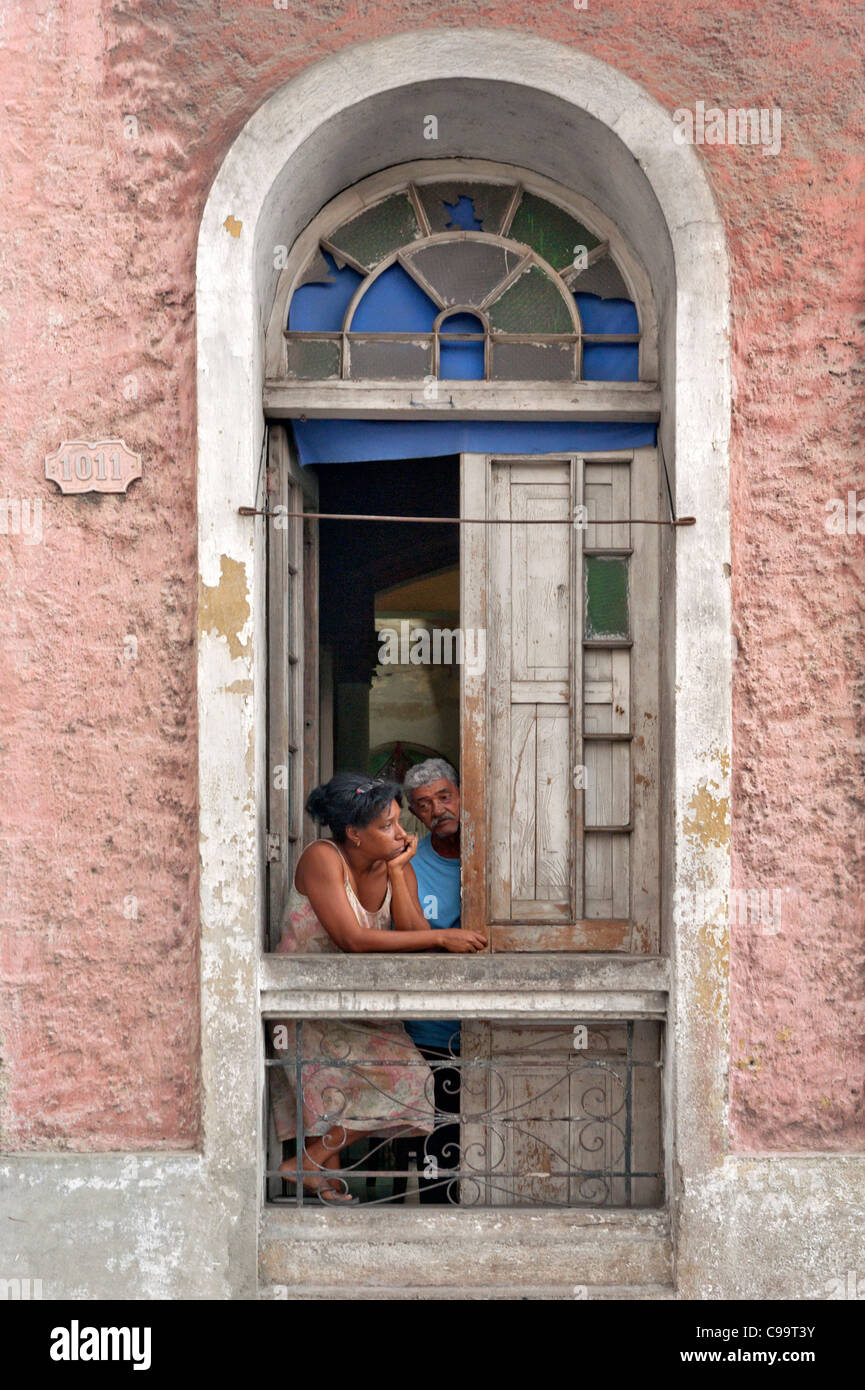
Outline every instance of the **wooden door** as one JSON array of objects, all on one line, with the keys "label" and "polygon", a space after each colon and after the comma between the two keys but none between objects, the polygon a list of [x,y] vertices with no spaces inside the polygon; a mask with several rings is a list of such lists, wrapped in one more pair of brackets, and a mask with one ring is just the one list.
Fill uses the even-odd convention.
[{"label": "wooden door", "polygon": [[270,936],[269,949],[275,949],[281,933],[282,914],[303,845],[316,837],[316,827],[304,811],[306,797],[319,780],[318,521],[290,514],[317,509],[317,485],[316,478],[298,465],[286,427],[273,424],[269,430],[268,463],[268,626],[269,706],[268,715],[268,812]]},{"label": "wooden door", "polygon": [[641,449],[617,454],[507,458],[463,456],[462,515],[479,523],[463,525],[462,623],[486,633],[486,671],[463,672],[462,774],[464,807],[463,924],[488,928],[492,950],[658,950],[658,526],[630,523],[659,517],[657,450]]}]

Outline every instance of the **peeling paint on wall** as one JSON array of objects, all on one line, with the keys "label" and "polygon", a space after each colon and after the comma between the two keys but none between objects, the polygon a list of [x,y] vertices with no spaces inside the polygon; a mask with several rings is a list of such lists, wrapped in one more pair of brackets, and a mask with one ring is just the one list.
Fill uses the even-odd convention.
[{"label": "peeling paint on wall", "polygon": [[684,825],[685,832],[707,850],[711,845],[722,846],[729,844],[730,834],[729,813],[730,805],[728,796],[719,796],[720,787],[719,783],[703,777],[689,802],[690,818],[686,818]]},{"label": "peeling paint on wall", "polygon": [[[154,467],[136,504],[67,507],[45,546],[18,547],[3,603],[18,616],[3,694],[10,750],[4,873],[16,927],[3,927],[10,966],[2,1002],[14,1143],[187,1145],[197,1132],[197,953],[195,709],[195,247],[200,211],[226,148],[252,112],[283,83],[334,49],[400,28],[465,22],[464,10],[409,4],[358,11],[337,38],[316,3],[286,19],[274,6],[193,6],[99,18],[59,0],[47,29],[26,6],[13,9],[5,36],[16,83],[1,140],[27,151],[10,209],[24,269],[7,289],[6,485],[13,494],[31,495],[33,458],[55,446],[59,419],[94,438],[111,418]],[[731,804],[709,778],[693,793],[684,824],[696,851],[733,842],[737,883],[773,887],[794,874],[805,905],[774,941],[734,933],[734,1015],[744,1037],[789,1018],[792,992],[810,1039],[807,1050],[778,1046],[761,1072],[774,1078],[760,1115],[734,1090],[734,1140],[740,1145],[862,1148],[862,1054],[856,1031],[861,998],[862,850],[852,831],[863,790],[853,731],[861,693],[860,590],[851,535],[826,539],[819,499],[847,495],[856,461],[850,445],[861,420],[861,190],[865,133],[862,101],[837,101],[837,91],[861,92],[861,61],[845,39],[849,6],[823,7],[818,28],[807,0],[789,0],[783,15],[761,14],[761,80],[808,123],[796,159],[752,160],[747,149],[702,148],[730,243],[733,359],[739,386],[732,436],[732,587],[740,649],[734,667],[735,769]],[[725,12],[726,42],[719,45],[715,12],[681,8],[685,29],[619,0],[608,0],[600,27],[584,15],[576,36],[572,6],[543,12],[498,0],[482,22],[562,40],[630,75],[669,108],[711,89],[725,107],[742,104],[742,66],[729,55],[748,51],[756,18],[748,10]],[[199,626],[242,658],[249,603],[243,564],[222,559],[219,583],[199,587]],[[149,118],[134,141],[123,128],[132,71]],[[119,707],[141,758],[133,764],[109,732]],[[228,197],[218,216],[222,245],[246,231]],[[134,668],[121,657],[125,632],[137,633],[142,654]],[[70,601],[70,574],[99,602],[85,608]],[[114,906],[133,894],[141,905],[134,923]],[[49,1035],[61,1001],[69,1042]],[[727,946],[710,937],[700,958],[716,962]],[[93,999],[112,1001],[93,1032]],[[846,1109],[836,1117],[820,1098],[837,1094]],[[108,1075],[105,1042],[119,1048]],[[88,70],[71,72],[84,46]],[[81,188],[93,195],[82,219]]]},{"label": "peeling paint on wall", "polygon": [[199,629],[200,633],[213,632],[226,638],[230,654],[235,660],[248,654],[250,643],[241,641],[239,635],[250,616],[245,565],[224,555],[220,559],[220,579],[216,587],[199,580]]}]

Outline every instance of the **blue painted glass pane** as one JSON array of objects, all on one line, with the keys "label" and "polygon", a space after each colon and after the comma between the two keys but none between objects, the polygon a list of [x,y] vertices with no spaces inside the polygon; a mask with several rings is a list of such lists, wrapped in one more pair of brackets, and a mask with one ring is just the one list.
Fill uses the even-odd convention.
[{"label": "blue painted glass pane", "polygon": [[[440,341],[439,379],[462,380],[484,380],[484,342],[448,342],[444,336]],[[483,323],[472,314],[459,313],[450,315],[441,322],[440,331],[441,335],[471,333],[484,334]]]},{"label": "blue painted glass pane", "polygon": [[482,321],[473,314],[467,313],[457,313],[450,315],[443,319],[440,325],[440,332],[444,334],[451,334],[455,333],[462,334],[468,333],[477,334],[483,334],[485,330]]},{"label": "blue painted glass pane", "polygon": [[449,215],[448,228],[459,228],[466,230],[483,230],[483,223],[476,218],[472,199],[464,195],[459,195],[453,203],[444,202],[446,210]]},{"label": "blue painted glass pane", "polygon": [[583,379],[589,381],[637,381],[639,344],[599,344],[583,343]]},{"label": "blue painted glass pane", "polygon": [[639,326],[636,307],[632,301],[623,299],[604,299],[592,294],[575,293],[575,297],[579,310],[584,332],[625,333],[635,333],[639,331]]},{"label": "blue painted glass pane", "polygon": [[337,331],[341,330],[346,309],[363,278],[359,273],[347,266],[339,271],[330,256],[323,253],[330,276],[329,282],[306,284],[297,289],[291,300],[288,327],[293,330],[302,331],[320,330]]},{"label": "blue painted glass pane", "polygon": [[439,375],[440,379],[461,380],[482,380],[484,376],[484,346],[483,342],[461,343],[447,343],[442,341],[440,345],[440,362]]},{"label": "blue painted glass pane", "polygon": [[394,264],[381,274],[373,283],[360,301],[351,325],[352,331],[362,332],[429,332],[439,311],[433,302],[399,264]]}]

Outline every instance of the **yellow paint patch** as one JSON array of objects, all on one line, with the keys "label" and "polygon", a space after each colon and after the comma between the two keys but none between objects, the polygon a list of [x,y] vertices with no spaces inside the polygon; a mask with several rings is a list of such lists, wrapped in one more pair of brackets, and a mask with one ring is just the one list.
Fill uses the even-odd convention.
[{"label": "yellow paint patch", "polygon": [[246,570],[243,564],[223,555],[220,559],[220,580],[216,586],[210,586],[199,580],[199,633],[214,632],[226,638],[231,656],[234,660],[245,655],[250,645],[240,640],[239,634],[251,614],[247,596]]},{"label": "yellow paint patch", "polygon": [[750,1050],[743,1048],[743,1052],[750,1052],[750,1054],[736,1059],[732,1064],[737,1070],[743,1071],[758,1072],[762,1069],[764,1060],[762,1054],[765,1048],[765,1044],[759,1041],[751,1045]]},{"label": "yellow paint patch", "polygon": [[253,683],[251,679],[241,679],[233,682],[224,688],[226,693],[237,693],[245,695],[252,695],[253,691]]},{"label": "yellow paint patch", "polygon": [[[689,801],[690,819],[685,819],[684,831],[706,849],[713,844],[724,847],[729,844],[729,798],[717,795],[718,784],[703,778]],[[715,787],[715,792],[709,789]]]},{"label": "yellow paint patch", "polygon": [[234,215],[229,215],[223,224],[224,227],[232,237],[239,238],[243,223],[232,216]]},{"label": "yellow paint patch", "polygon": [[255,764],[254,729],[250,728],[249,732],[247,749],[245,757],[245,765],[250,784],[250,786],[254,786]]},{"label": "yellow paint patch", "polygon": [[726,1015],[726,1005],[724,1001],[724,986],[729,970],[729,934],[725,925],[702,924],[699,932],[698,943],[700,970],[693,984],[699,1007],[704,1016],[722,1023]]}]

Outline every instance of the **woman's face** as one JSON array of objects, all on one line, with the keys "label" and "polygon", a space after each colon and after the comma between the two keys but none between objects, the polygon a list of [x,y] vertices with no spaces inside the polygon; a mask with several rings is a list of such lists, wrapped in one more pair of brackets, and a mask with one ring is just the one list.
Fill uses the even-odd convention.
[{"label": "woman's face", "polygon": [[395,799],[376,816],[372,822],[365,827],[356,826],[351,828],[349,844],[356,840],[357,848],[372,859],[379,860],[387,860],[396,856],[406,844],[406,833],[399,822],[400,808]]}]

